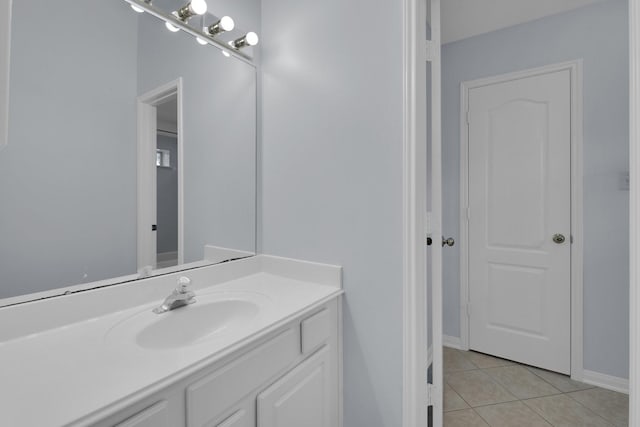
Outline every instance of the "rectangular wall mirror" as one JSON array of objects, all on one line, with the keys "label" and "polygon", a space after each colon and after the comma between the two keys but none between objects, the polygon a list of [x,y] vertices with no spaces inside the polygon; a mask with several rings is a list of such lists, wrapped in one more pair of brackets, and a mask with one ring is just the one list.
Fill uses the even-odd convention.
[{"label": "rectangular wall mirror", "polygon": [[[102,286],[248,256],[256,252],[256,62],[225,55],[216,46],[198,44],[194,36],[183,31],[169,32],[164,22],[147,13],[136,13],[126,1],[69,1],[21,0],[11,3],[9,53],[8,102],[0,98],[0,105],[7,105],[7,137],[0,144],[0,306]],[[209,2],[207,14],[189,19],[189,25],[199,30],[227,14],[235,19],[235,29],[219,36],[224,43],[250,31],[259,31],[259,3],[255,0]],[[169,13],[185,5],[181,0],[154,1],[153,6]]]}]

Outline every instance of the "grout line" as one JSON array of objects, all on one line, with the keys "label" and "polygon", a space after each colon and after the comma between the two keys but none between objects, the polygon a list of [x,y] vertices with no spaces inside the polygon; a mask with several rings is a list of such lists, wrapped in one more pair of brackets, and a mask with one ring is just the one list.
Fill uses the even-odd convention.
[{"label": "grout line", "polygon": [[[549,381],[541,376],[528,365],[515,362],[509,362],[509,365],[481,368],[476,364],[466,355],[464,351],[456,350],[476,369],[465,369],[453,371],[446,371],[448,375],[478,371],[483,372],[492,382],[502,387],[517,399],[505,402],[499,402],[485,405],[473,406],[450,384],[445,379],[444,383],[449,386],[468,407],[454,410],[446,411],[446,413],[450,413],[462,411],[469,409],[487,424],[491,426],[490,422],[482,417],[482,415],[475,409],[478,408],[496,406],[508,403],[519,402],[521,403],[541,419],[553,427],[554,424],[542,414],[536,411],[535,408],[527,404],[528,401],[565,395],[580,406],[592,413],[598,418],[615,426],[615,422],[606,418],[591,408],[571,396],[571,394],[592,389],[599,387],[588,385],[589,387],[583,389],[568,391],[562,391]],[[497,379],[492,376],[486,371],[494,369],[503,368],[509,366],[518,366],[524,368],[538,378],[559,392],[546,395],[522,399],[518,398],[507,386]],[[579,382],[579,384],[586,385],[586,383]]]},{"label": "grout line", "polygon": [[473,412],[490,427],[493,427],[489,421],[483,418],[481,414],[476,411],[475,408],[472,408]]},{"label": "grout line", "polygon": [[533,400],[531,399],[526,399],[526,400],[522,400],[521,402],[534,413],[536,414],[545,421],[553,427],[555,427],[555,425],[548,419],[542,414],[537,411],[536,410],[536,409],[527,404],[526,401],[527,400]]},{"label": "grout line", "polygon": [[593,413],[597,416],[614,426],[617,424],[612,420],[608,420],[610,419],[606,418],[594,409],[589,407],[571,396],[570,395],[570,394],[579,392],[580,391],[585,391],[583,390],[577,390],[579,391],[575,391],[564,393],[568,397],[572,400]]}]

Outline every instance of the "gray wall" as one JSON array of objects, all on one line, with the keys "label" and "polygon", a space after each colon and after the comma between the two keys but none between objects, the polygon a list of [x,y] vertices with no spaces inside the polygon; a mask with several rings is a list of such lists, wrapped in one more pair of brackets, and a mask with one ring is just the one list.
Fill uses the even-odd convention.
[{"label": "gray wall", "polygon": [[185,262],[201,260],[205,244],[255,252],[255,202],[256,180],[255,164],[256,130],[256,82],[255,69],[241,61],[224,57],[218,49],[197,44],[193,37],[183,32],[173,33],[166,30],[163,24],[147,14],[140,15],[138,77],[138,93],[142,94],[181,77],[183,78],[184,98],[184,157],[183,161],[184,189]]},{"label": "gray wall", "polygon": [[158,228],[156,233],[157,245],[157,253],[177,252],[178,248],[178,198],[177,139],[175,136],[163,135],[158,134],[157,139],[157,149],[169,150],[170,154],[170,167],[157,167],[157,222]]},{"label": "gray wall", "polygon": [[[402,2],[282,0],[264,0],[262,27],[263,86],[262,205],[262,249],[264,253],[338,264],[344,267],[343,279],[346,292],[344,311],[344,411],[346,427],[397,427],[401,425],[402,393],[402,134]],[[384,23],[383,37],[375,23]]]},{"label": "gray wall", "polygon": [[[626,0],[610,0],[563,14],[445,45],[443,49],[443,128],[444,234],[459,237],[459,132],[460,82],[580,58],[584,60],[584,369],[624,378],[628,377],[628,285],[628,192],[618,188],[620,174],[628,170],[628,24]],[[459,246],[444,251],[444,334],[459,337]]]},{"label": "gray wall", "polygon": [[[0,298],[12,296],[133,273],[136,269],[135,189],[136,135],[135,108],[137,45],[137,17],[123,2],[18,0],[13,3],[9,144],[0,154]],[[117,31],[96,31],[96,24],[102,22],[117,23]]]}]

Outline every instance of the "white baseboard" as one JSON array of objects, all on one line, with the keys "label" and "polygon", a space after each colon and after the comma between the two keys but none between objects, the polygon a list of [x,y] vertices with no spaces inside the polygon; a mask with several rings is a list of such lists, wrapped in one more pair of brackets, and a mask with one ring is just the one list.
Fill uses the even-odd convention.
[{"label": "white baseboard", "polygon": [[443,345],[446,347],[452,348],[460,350],[462,349],[462,345],[461,340],[459,337],[455,337],[446,335],[443,335]]},{"label": "white baseboard", "polygon": [[627,379],[608,375],[584,369],[582,381],[588,384],[597,386],[606,389],[622,393],[629,394],[629,380]]}]

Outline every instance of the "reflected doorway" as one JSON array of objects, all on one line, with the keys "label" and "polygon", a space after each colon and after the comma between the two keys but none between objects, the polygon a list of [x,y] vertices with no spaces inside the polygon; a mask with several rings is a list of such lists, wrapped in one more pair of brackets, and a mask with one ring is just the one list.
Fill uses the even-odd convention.
[{"label": "reflected doorway", "polygon": [[183,149],[182,126],[182,80],[178,79],[155,89],[138,98],[138,273],[142,276],[149,276],[155,269],[169,268],[183,263],[184,253],[183,230]]},{"label": "reflected doorway", "polygon": [[178,263],[178,194],[179,164],[177,122],[177,95],[170,98],[165,102],[157,106],[156,160],[156,268],[175,267]]}]

